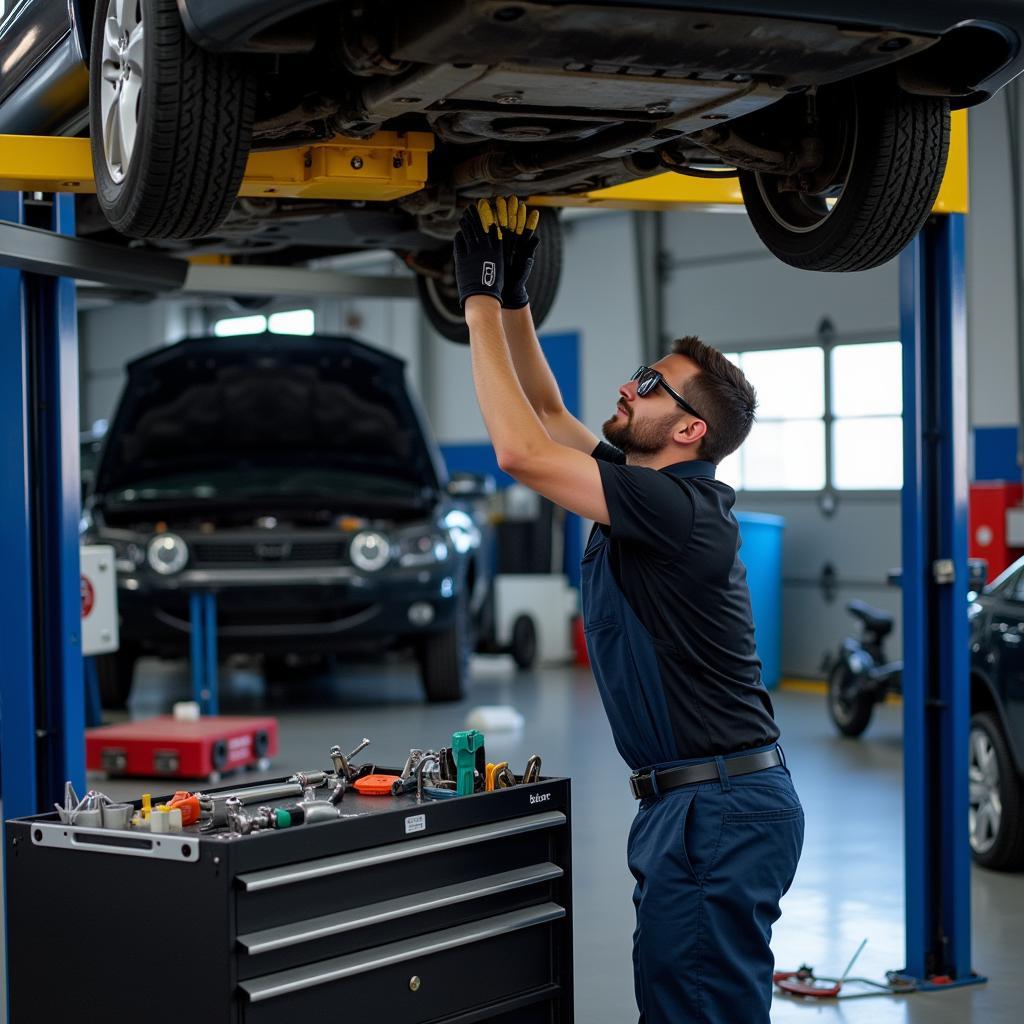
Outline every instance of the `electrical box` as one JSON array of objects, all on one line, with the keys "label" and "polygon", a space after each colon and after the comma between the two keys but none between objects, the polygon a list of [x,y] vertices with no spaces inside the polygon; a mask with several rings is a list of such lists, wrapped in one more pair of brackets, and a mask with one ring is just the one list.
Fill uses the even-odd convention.
[{"label": "electrical box", "polygon": [[114,547],[107,545],[84,545],[80,549],[82,636],[82,655],[89,656],[111,653],[118,649],[119,643],[115,556]]}]

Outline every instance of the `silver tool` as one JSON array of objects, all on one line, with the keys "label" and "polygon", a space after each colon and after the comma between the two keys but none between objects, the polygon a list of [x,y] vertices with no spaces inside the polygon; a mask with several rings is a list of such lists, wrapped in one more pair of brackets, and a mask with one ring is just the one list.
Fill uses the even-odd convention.
[{"label": "silver tool", "polygon": [[410,749],[409,755],[401,773],[400,779],[405,780],[412,778],[416,767],[419,761],[424,755],[424,750],[417,748]]},{"label": "silver tool", "polygon": [[303,790],[320,788],[328,782],[330,774],[322,770],[313,770],[311,771],[303,771],[297,772],[290,777],[289,781],[295,782],[302,787]]},{"label": "silver tool", "polygon": [[80,802],[80,799],[77,794],[71,781],[66,781],[64,792],[64,801],[63,805],[53,804],[59,816],[61,823],[71,825],[74,813]]},{"label": "silver tool", "polygon": [[439,773],[441,769],[441,761],[439,755],[434,752],[427,752],[422,756],[417,765],[416,772],[417,784],[416,782],[417,803],[423,803],[424,775],[424,771],[428,763],[433,763]]},{"label": "silver tool", "polygon": [[348,755],[344,754],[340,746],[336,745],[331,747],[330,754],[338,778],[344,778],[349,781],[353,781],[357,774],[350,764],[354,757],[367,747],[371,741],[365,737]]},{"label": "silver tool", "polygon": [[134,810],[133,804],[108,802],[102,805],[101,810],[102,827],[113,829],[129,829]]},{"label": "silver tool", "polygon": [[542,763],[540,755],[534,754],[528,759],[525,771],[522,780],[522,785],[539,782]]}]

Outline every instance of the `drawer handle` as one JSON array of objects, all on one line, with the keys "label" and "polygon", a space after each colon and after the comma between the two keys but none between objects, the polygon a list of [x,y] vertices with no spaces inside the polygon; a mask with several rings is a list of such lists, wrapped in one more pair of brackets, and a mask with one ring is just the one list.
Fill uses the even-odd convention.
[{"label": "drawer handle", "polygon": [[415,914],[427,912],[561,878],[564,874],[563,869],[552,863],[542,863],[394,899],[364,906],[287,925],[245,934],[238,937],[238,944],[252,956],[317,940]]},{"label": "drawer handle", "polygon": [[372,971],[396,964],[497,937],[564,918],[567,912],[557,904],[549,902],[533,907],[527,908],[409,940],[389,944],[352,954],[242,982],[238,985],[251,1002],[259,1002]]},{"label": "drawer handle", "polygon": [[365,850],[266,870],[238,875],[238,881],[247,892],[257,892],[423,855],[539,830],[560,827],[566,823],[566,815],[558,810],[495,823]]}]

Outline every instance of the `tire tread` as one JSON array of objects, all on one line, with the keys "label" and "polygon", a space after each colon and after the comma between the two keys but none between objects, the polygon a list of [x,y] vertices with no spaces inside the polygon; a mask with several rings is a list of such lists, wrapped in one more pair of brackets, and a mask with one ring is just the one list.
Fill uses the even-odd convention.
[{"label": "tire tread", "polygon": [[859,91],[859,102],[868,105],[872,114],[860,117],[860,133],[873,126],[855,157],[853,178],[835,211],[814,231],[786,239],[763,203],[754,173],[740,173],[741,185],[751,220],[760,237],[778,258],[799,269],[833,272],[851,272],[871,269],[892,260],[918,233],[931,212],[941,184],[948,154],[950,126],[948,101],[904,93],[884,79],[876,83],[864,84]]},{"label": "tire tread", "polygon": [[[142,113],[136,152],[124,184],[115,186],[107,173],[102,149],[98,102],[93,98],[91,131],[100,203],[114,228],[129,237],[182,239],[204,237],[225,221],[240,187],[250,147],[255,104],[255,82],[241,61],[233,57],[209,53],[197,46],[185,32],[175,0],[143,0],[145,30],[154,34],[148,49]],[[101,2],[96,11],[99,21],[106,6]],[[94,28],[94,47],[99,29]]]}]

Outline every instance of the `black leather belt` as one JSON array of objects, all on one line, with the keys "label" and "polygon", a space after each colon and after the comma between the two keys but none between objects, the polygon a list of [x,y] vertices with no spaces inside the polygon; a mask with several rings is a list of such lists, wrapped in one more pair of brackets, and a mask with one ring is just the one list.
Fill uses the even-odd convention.
[{"label": "black leather belt", "polygon": [[[719,779],[718,763],[712,760],[688,766],[664,769],[653,772],[635,772],[630,775],[629,781],[633,797],[638,800],[658,795],[667,791],[686,786]],[[784,763],[780,748],[776,746],[769,750],[753,754],[726,758],[724,762],[726,773],[731,777],[758,772]],[[656,775],[656,781],[651,779]]]}]

